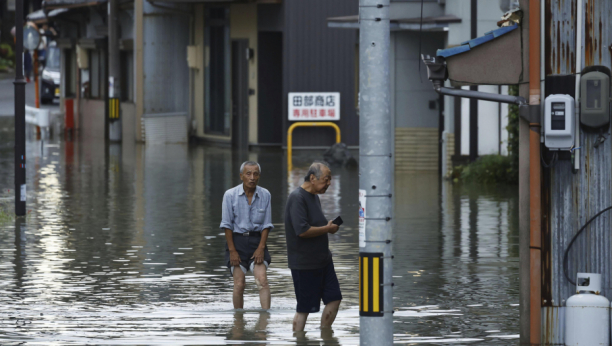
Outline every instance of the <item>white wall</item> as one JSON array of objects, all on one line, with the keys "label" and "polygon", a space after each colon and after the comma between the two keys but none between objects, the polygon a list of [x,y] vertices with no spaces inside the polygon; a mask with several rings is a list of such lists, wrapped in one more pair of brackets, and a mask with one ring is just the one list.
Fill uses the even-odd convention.
[{"label": "white wall", "polygon": [[[478,123],[478,155],[486,155],[495,154],[508,155],[508,131],[505,129],[508,124],[508,105],[499,103],[486,101],[478,101],[479,114]],[[469,124],[470,100],[463,98],[461,106],[462,111],[461,118],[461,155],[469,155],[470,129]],[[498,86],[479,86],[478,90],[482,92],[498,93]],[[502,86],[502,94],[508,94],[508,86]],[[462,87],[466,90],[470,87]],[[500,142],[502,143],[500,152]]]},{"label": "white wall", "polygon": [[[478,155],[497,154],[507,155],[507,146],[508,134],[506,128],[508,121],[508,105],[501,105],[501,122],[500,117],[499,103],[484,101],[479,101],[478,142],[479,146]],[[471,0],[451,0],[446,2],[446,14],[454,14],[463,20],[459,23],[449,24],[447,47],[457,46],[471,38]],[[499,5],[499,1],[489,0],[478,0],[478,17],[477,30],[478,36],[483,36],[486,32],[497,29],[497,23],[503,14]],[[469,99],[461,99],[461,115],[455,115],[451,110],[454,104],[453,98],[445,97],[446,109],[445,114],[447,119],[452,118],[461,123],[461,142],[460,155],[469,155],[469,142],[470,138],[469,123]],[[498,86],[479,86],[479,91],[498,93]],[[508,86],[502,86],[502,94],[508,94]],[[447,131],[453,132],[455,128],[445,127]],[[501,153],[498,145],[502,140]],[[501,137],[499,134],[501,126]],[[463,87],[464,90],[470,87]]]}]

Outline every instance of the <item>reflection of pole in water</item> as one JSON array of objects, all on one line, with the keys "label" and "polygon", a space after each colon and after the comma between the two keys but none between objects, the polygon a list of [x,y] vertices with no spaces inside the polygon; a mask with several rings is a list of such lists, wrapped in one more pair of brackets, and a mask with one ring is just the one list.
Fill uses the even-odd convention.
[{"label": "reflection of pole in water", "polygon": [[22,230],[22,225],[23,219],[19,218],[16,218],[15,223],[15,258],[13,262],[14,266],[15,274],[15,287],[17,291],[21,291],[23,287],[23,279],[25,275],[26,242],[26,238],[24,230]]}]

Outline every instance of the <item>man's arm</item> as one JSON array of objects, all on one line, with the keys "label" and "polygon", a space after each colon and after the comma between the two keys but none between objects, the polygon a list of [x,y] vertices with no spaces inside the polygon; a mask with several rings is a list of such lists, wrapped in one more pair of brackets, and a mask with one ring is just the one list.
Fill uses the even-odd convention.
[{"label": "man's arm", "polygon": [[306,232],[299,234],[299,237],[304,238],[311,238],[323,235],[327,233],[334,233],[338,230],[339,226],[332,223],[330,220],[326,226],[314,227],[310,227]]},{"label": "man's arm", "polygon": [[320,236],[329,233],[335,233],[339,227],[330,221],[326,226],[310,226],[307,210],[307,206],[304,200],[298,197],[292,204],[289,209],[292,225],[296,234],[301,238],[310,238]]},{"label": "man's arm", "polygon": [[233,241],[233,227],[234,229],[233,211],[231,195],[226,192],[223,197],[222,210],[222,220],[220,228],[225,230],[225,235],[230,255],[230,266],[236,266],[240,264],[240,258]]},{"label": "man's arm", "polygon": [[221,229],[233,231],[234,227],[234,215],[231,195],[227,191],[224,195],[222,203],[222,220],[220,226]]},{"label": "man's arm", "polygon": [[233,241],[233,231],[229,229],[225,228],[225,235],[228,247],[230,254],[230,265],[233,266],[238,266],[240,263],[240,258]]}]

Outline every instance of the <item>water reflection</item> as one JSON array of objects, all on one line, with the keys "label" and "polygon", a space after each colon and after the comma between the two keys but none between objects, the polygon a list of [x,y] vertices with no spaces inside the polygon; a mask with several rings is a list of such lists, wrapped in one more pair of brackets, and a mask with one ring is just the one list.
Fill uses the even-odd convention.
[{"label": "water reflection", "polygon": [[[342,214],[345,223],[339,232],[330,236],[330,245],[344,298],[333,331],[319,329],[320,315],[312,314],[304,335],[294,335],[291,328],[295,305],[292,280],[287,265],[283,223],[285,196],[300,185],[311,161],[319,158],[319,152],[295,152],[294,169],[288,177],[283,150],[263,150],[245,153],[222,148],[180,145],[150,146],[125,144],[105,146],[84,139],[80,141],[28,141],[28,218],[0,226],[0,344],[92,343],[97,344],[263,344],[338,345],[359,343],[358,288],[357,170],[332,167],[333,183],[321,200],[326,216],[330,219]],[[493,190],[440,184],[435,174],[396,175],[394,244],[395,324],[396,341],[401,344],[491,342],[500,345],[514,344],[518,326],[518,255],[516,191],[497,188]],[[224,234],[219,228],[223,192],[239,183],[239,166],[246,159],[260,162],[262,169],[260,184],[272,193],[272,219],[275,226],[267,242],[273,261],[268,274],[272,296],[272,310],[267,313],[259,310],[259,301],[252,274],[247,277],[244,312],[231,309],[232,284],[224,262]],[[13,189],[13,152],[0,148],[0,189]]]},{"label": "water reflection", "polygon": [[234,314],[234,321],[233,326],[229,332],[226,340],[249,341],[249,344],[258,345],[266,345],[266,342],[258,343],[258,341],[267,341],[267,329],[270,317],[270,313],[266,311],[259,312],[256,323],[252,326],[247,327],[247,321],[244,311],[236,311]]}]

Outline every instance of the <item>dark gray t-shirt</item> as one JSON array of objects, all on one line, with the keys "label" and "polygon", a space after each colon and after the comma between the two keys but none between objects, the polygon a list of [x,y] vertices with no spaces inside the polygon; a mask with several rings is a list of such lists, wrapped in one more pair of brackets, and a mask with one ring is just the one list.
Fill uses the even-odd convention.
[{"label": "dark gray t-shirt", "polygon": [[285,215],[285,227],[288,258],[288,264],[290,269],[319,269],[325,267],[331,260],[332,256],[329,248],[328,235],[324,234],[320,236],[311,238],[300,238],[299,235],[305,232],[312,227],[326,226],[328,222],[323,213],[321,208],[321,204],[318,196],[310,193],[300,187],[290,194],[287,200]]}]

